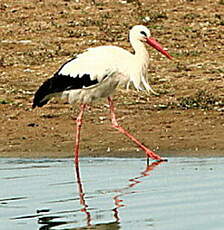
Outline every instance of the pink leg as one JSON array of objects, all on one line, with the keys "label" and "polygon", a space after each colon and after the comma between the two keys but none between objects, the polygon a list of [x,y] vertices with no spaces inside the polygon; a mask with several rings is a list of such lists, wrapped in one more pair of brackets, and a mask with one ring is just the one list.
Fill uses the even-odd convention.
[{"label": "pink leg", "polygon": [[147,148],[138,140],[124,129],[124,128],[119,125],[116,119],[115,111],[112,99],[110,98],[112,97],[108,97],[109,104],[110,108],[111,116],[112,126],[118,130],[120,132],[124,134],[128,137],[140,147],[147,155],[149,157],[155,160],[162,160],[162,158],[158,155],[153,152]]},{"label": "pink leg", "polygon": [[79,159],[79,148],[80,138],[80,134],[82,123],[82,119],[86,105],[87,104],[81,104],[80,108],[80,112],[76,120],[77,125],[76,126],[76,139],[74,151],[75,157],[75,164],[78,165]]}]

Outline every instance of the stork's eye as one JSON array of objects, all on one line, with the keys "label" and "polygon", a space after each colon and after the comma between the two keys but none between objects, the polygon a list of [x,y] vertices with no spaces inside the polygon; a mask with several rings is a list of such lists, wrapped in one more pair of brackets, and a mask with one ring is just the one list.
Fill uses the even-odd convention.
[{"label": "stork's eye", "polygon": [[140,33],[146,37],[147,37],[147,35],[145,31],[141,31]]}]

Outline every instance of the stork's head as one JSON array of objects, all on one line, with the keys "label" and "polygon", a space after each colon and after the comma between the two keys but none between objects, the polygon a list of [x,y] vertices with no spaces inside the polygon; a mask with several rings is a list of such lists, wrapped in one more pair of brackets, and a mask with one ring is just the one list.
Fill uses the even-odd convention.
[{"label": "stork's head", "polygon": [[130,31],[129,37],[130,35],[130,40],[140,41],[148,44],[160,52],[167,57],[167,58],[172,59],[172,57],[168,52],[164,50],[162,46],[153,38],[151,36],[150,30],[146,27],[142,25],[135,25]]}]

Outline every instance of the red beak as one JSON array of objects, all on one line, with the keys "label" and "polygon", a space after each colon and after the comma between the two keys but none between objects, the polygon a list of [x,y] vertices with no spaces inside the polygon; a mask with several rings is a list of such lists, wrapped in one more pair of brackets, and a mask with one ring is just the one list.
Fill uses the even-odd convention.
[{"label": "red beak", "polygon": [[147,38],[147,43],[154,48],[160,52],[168,58],[171,59],[173,58],[168,52],[163,49],[163,48],[154,38],[150,37],[151,38]]}]

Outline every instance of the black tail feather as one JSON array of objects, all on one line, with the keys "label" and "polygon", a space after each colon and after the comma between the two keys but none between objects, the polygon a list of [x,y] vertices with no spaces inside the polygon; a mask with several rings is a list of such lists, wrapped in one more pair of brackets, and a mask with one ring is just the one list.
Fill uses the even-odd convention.
[{"label": "black tail feather", "polygon": [[34,109],[36,107],[41,107],[46,104],[50,99],[52,94],[56,93],[57,91],[54,87],[54,81],[55,81],[54,77],[52,77],[44,82],[40,87],[35,94],[33,101],[33,103],[32,108]]},{"label": "black tail feather", "polygon": [[72,77],[69,75],[64,75],[56,73],[53,77],[45,81],[40,87],[35,94],[33,102],[32,108],[39,107],[41,107],[47,103],[54,95],[62,92],[66,90],[78,89],[82,89],[84,87],[88,87],[94,85],[98,83],[98,79],[92,80],[91,79],[89,74],[84,74],[81,76],[77,75],[76,77]]}]

